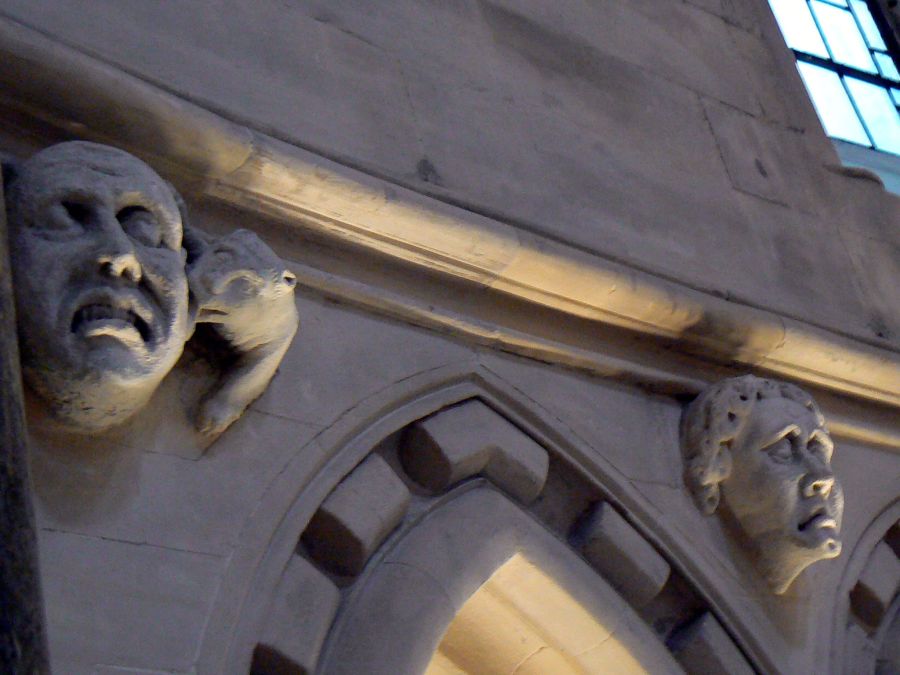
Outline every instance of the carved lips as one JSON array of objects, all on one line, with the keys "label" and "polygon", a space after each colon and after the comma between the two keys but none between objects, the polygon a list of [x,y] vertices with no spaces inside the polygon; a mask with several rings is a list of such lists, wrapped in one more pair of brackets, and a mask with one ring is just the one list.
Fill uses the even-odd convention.
[{"label": "carved lips", "polygon": [[98,290],[88,294],[78,302],[71,321],[71,333],[87,338],[106,336],[115,338],[130,346],[146,349],[154,336],[153,321],[154,312],[148,307],[146,301],[135,292]]},{"label": "carved lips", "polygon": [[838,536],[837,531],[838,524],[836,518],[830,511],[826,502],[819,502],[819,505],[813,508],[804,519],[798,522],[797,527],[798,538],[805,543],[814,547],[831,540],[832,542],[836,541]]}]

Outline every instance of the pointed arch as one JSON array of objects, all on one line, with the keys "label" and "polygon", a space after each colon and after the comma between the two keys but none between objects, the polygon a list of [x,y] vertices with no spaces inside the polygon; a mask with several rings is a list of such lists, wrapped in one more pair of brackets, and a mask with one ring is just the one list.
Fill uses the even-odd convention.
[{"label": "pointed arch", "polygon": [[[215,603],[198,664],[202,672],[247,672],[250,657],[259,641],[288,567],[299,568],[298,579],[317,575],[327,581],[334,570],[313,569],[319,564],[297,543],[331,493],[388,438],[398,439],[418,422],[463,402],[475,400],[495,413],[499,424],[513,427],[532,444],[544,449],[550,455],[551,472],[565,470],[584,484],[584,517],[604,502],[623,525],[628,535],[674,563],[680,591],[691,596],[692,639],[746,666],[745,660],[728,631],[741,635],[741,647],[765,667],[764,651],[754,644],[752,634],[741,630],[737,612],[729,607],[724,596],[692,560],[689,549],[660,521],[659,514],[612,464],[566,432],[552,415],[486,368],[457,364],[424,372],[389,387],[342,414],[338,421],[295,454],[272,484],[237,538],[237,546]],[[556,534],[587,557],[572,522],[567,524]],[[397,459],[390,468],[408,485],[416,482]],[[325,592],[333,605],[349,593],[338,584],[338,592]],[[484,464],[470,475],[491,478]],[[685,650],[684,636],[671,644]],[[379,534],[375,547],[385,539]]]}]

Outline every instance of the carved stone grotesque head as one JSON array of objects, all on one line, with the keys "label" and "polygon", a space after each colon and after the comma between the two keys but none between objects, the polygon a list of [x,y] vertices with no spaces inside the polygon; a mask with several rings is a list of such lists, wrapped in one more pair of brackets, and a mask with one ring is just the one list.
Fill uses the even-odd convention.
[{"label": "carved stone grotesque head", "polygon": [[818,407],[809,395],[793,385],[749,376],[720,381],[702,393],[686,410],[682,420],[681,437],[686,482],[700,510],[709,515],[722,508],[733,518],[758,569],[776,593],[781,595],[805,568],[818,560],[836,557],[841,551],[840,529],[843,509],[843,493],[830,467],[833,445]]},{"label": "carved stone grotesque head", "polygon": [[130,154],[111,147],[85,142],[70,142],[48,147],[22,164],[8,187],[7,204],[21,355],[25,381],[59,419],[81,430],[103,429],[124,420],[144,404],[177,361],[190,334],[182,218],[173,189],[148,166]]}]

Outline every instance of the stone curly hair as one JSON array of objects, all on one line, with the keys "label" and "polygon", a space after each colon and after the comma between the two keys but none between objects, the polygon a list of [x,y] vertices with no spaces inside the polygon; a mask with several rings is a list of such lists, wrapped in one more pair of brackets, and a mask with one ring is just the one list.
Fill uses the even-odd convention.
[{"label": "stone curly hair", "polygon": [[680,432],[681,447],[684,465],[684,479],[699,509],[707,515],[714,513],[720,501],[720,483],[730,476],[732,464],[731,443],[744,427],[758,400],[780,398],[800,403],[815,415],[819,424],[824,424],[824,417],[810,395],[792,384],[747,375],[723,380],[706,389],[687,407],[682,416]]}]

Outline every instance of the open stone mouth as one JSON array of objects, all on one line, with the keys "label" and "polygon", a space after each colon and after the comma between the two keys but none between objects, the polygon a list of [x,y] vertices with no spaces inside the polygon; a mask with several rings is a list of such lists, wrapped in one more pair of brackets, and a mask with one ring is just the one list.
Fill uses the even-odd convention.
[{"label": "open stone mouth", "polygon": [[76,311],[72,321],[71,331],[76,333],[83,328],[94,322],[122,322],[134,328],[145,343],[149,341],[151,334],[149,324],[132,310],[103,303],[93,303],[85,306]]},{"label": "open stone mouth", "polygon": [[832,528],[836,528],[836,522],[834,518],[828,515],[824,507],[820,507],[813,512],[807,519],[798,524],[797,528],[799,532],[805,532],[812,529]]}]

